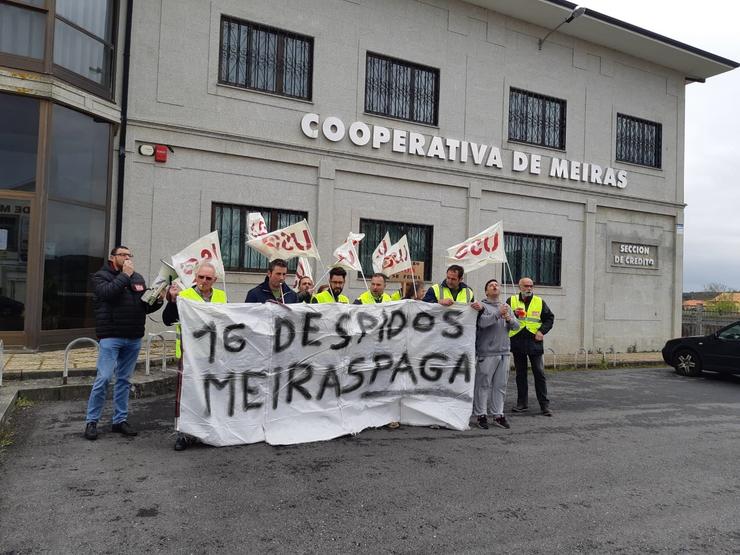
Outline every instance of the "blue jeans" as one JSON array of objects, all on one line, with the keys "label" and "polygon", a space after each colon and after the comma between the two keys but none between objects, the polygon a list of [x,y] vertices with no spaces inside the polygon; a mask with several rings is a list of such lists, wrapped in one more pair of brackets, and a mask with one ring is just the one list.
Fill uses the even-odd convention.
[{"label": "blue jeans", "polygon": [[141,345],[141,338],[136,339],[116,338],[105,338],[100,340],[100,348],[97,363],[97,374],[90,395],[87,409],[86,422],[99,422],[106,396],[108,384],[115,373],[116,377],[113,396],[114,405],[113,424],[121,423],[127,420],[130,385],[130,379],[136,364]]}]

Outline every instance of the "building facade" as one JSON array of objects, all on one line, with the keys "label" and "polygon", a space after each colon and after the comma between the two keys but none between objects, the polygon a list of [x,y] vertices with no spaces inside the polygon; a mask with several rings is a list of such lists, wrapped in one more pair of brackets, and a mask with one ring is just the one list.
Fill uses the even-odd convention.
[{"label": "building facade", "polygon": [[[414,259],[423,262],[427,284],[444,278],[447,248],[501,220],[513,279],[530,275],[557,317],[547,345],[561,354],[585,349],[657,350],[668,337],[680,334],[682,277],[684,86],[736,67],[735,63],[587,10],[541,42],[541,38],[569,17],[575,5],[560,0],[394,1],[359,0],[271,1],[201,0],[133,1],[126,110],[122,110],[122,94],[90,92],[57,71],[56,38],[46,38],[43,80],[87,99],[71,107],[67,96],[11,91],[13,101],[38,101],[40,118],[35,167],[46,185],[24,193],[0,184],[0,196],[24,199],[42,212],[32,258],[45,268],[34,287],[44,287],[44,300],[77,295],[83,266],[75,261],[76,278],[54,284],[45,277],[59,272],[68,235],[81,246],[80,232],[89,238],[90,267],[99,263],[117,235],[116,214],[120,214],[120,238],[135,251],[137,269],[147,276],[156,272],[160,261],[211,230],[219,230],[230,299],[239,300],[265,275],[266,259],[244,247],[247,213],[261,211],[270,230],[307,218],[325,262],[351,230],[367,234],[359,249],[366,273],[370,271],[369,255],[387,230],[393,241],[406,232]],[[53,134],[54,112],[70,109],[108,128],[108,142],[96,139],[84,150],[87,163],[98,170],[101,160],[91,149],[105,147],[108,157],[105,201],[75,198],[77,185],[55,193],[53,144],[72,145]],[[127,6],[109,3],[119,22],[110,42],[101,41],[111,54],[111,80],[122,81],[123,57],[114,40],[125,26]],[[54,228],[58,204],[101,213],[106,232],[77,231],[87,215],[70,213]],[[512,281],[503,269],[489,266],[464,278],[479,296],[485,280],[493,276]],[[64,309],[36,308],[41,331],[60,325]],[[46,26],[68,24],[57,0],[55,13],[46,12]],[[113,155],[124,127],[125,160],[119,172]],[[351,298],[364,290],[361,276],[351,275],[347,287]],[[31,79],[2,69],[2,83]],[[27,171],[11,183],[27,183]]]}]

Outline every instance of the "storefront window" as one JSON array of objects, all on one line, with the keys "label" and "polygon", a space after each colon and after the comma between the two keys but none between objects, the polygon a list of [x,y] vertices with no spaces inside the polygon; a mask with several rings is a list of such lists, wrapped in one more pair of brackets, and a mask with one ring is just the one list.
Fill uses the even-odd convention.
[{"label": "storefront window", "polygon": [[22,331],[24,327],[25,308],[27,284],[27,271],[29,240],[30,216],[30,201],[0,197],[0,331]]},{"label": "storefront window", "polygon": [[94,325],[90,276],[101,267],[106,257],[106,206],[110,141],[110,124],[95,122],[92,118],[54,104],[50,134],[49,198],[47,207],[42,318],[42,328],[47,330],[89,327]]},{"label": "storefront window", "polygon": [[0,189],[7,189],[23,191],[35,191],[39,114],[39,101],[31,98],[0,93]]},{"label": "storefront window", "polygon": [[96,122],[91,118],[69,109],[54,105],[51,134],[53,142],[49,167],[49,180],[48,193],[50,198],[98,205],[104,207],[106,203],[109,160],[109,125]]}]

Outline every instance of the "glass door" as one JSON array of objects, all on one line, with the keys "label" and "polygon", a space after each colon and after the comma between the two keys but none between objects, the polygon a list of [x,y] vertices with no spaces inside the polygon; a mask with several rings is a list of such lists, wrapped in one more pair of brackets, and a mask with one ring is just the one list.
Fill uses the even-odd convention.
[{"label": "glass door", "polygon": [[15,331],[20,332],[24,331],[28,268],[29,237],[31,216],[31,201],[27,200],[0,196],[0,331]]}]

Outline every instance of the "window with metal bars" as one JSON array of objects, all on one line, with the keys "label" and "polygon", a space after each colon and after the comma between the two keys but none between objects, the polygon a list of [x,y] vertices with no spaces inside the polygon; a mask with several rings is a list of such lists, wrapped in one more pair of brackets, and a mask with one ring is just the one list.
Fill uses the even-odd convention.
[{"label": "window with metal bars", "polygon": [[413,260],[424,262],[424,278],[427,282],[431,279],[432,261],[432,249],[433,226],[365,219],[360,219],[360,233],[365,233],[365,238],[360,242],[358,255],[364,272],[367,277],[373,273],[372,254],[387,232],[393,244],[405,234],[407,237],[410,253]]},{"label": "window with metal bars", "polygon": [[505,251],[512,275],[515,280],[525,277],[530,277],[538,285],[559,286],[561,282],[561,260],[562,238],[536,235],[505,232],[504,237]]},{"label": "window with metal bars", "polygon": [[430,125],[437,125],[438,117],[439,83],[439,70],[368,52],[366,63],[365,112]]},{"label": "window with metal bars", "polygon": [[[307,218],[307,212],[220,203],[212,203],[211,229],[219,232],[221,253],[225,269],[231,271],[240,271],[255,272],[266,271],[269,263],[266,257],[246,245],[247,235],[247,215],[251,212],[260,212],[264,218],[268,233],[283,228]],[[292,259],[287,262],[289,271],[294,272],[297,264],[297,259]]]},{"label": "window with metal bars", "polygon": [[221,37],[219,69],[219,82],[226,84],[310,101],[312,94],[313,38],[296,34],[265,26],[224,16],[221,20]]},{"label": "window with metal bars", "polygon": [[511,88],[509,102],[509,140],[564,150],[566,133],[566,102],[567,101],[518,89]]},{"label": "window with metal bars", "polygon": [[662,128],[661,124],[622,114],[617,114],[616,153],[616,160],[657,168],[662,168]]}]

